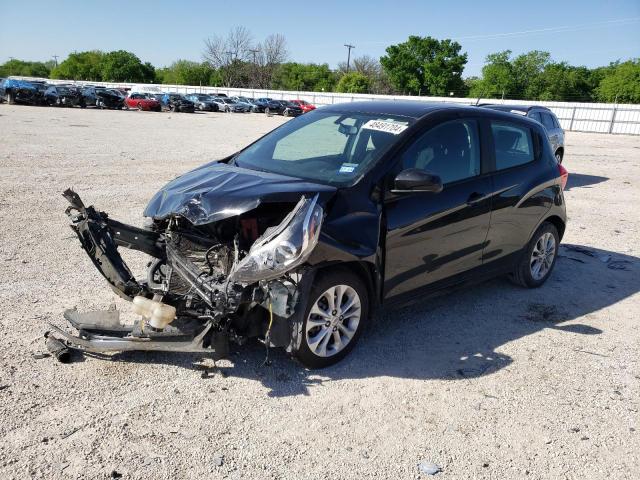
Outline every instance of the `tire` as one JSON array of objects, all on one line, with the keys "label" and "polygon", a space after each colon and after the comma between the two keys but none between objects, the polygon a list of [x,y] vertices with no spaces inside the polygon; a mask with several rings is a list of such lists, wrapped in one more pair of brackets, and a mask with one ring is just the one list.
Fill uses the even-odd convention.
[{"label": "tire", "polygon": [[17,102],[15,102],[15,98],[12,92],[7,92],[6,95],[6,100],[9,105],[13,105]]},{"label": "tire", "polygon": [[143,107],[141,102],[140,101],[137,105],[137,107],[139,111],[143,111]]},{"label": "tire", "polygon": [[521,286],[528,288],[537,288],[544,284],[552,272],[556,262],[557,258],[559,242],[560,242],[558,231],[554,225],[548,222],[544,222],[536,231],[529,242],[521,259],[516,267],[510,277],[513,282]]},{"label": "tire", "polygon": [[[297,326],[299,341],[291,353],[305,366],[312,369],[323,368],[334,364],[343,359],[353,349],[366,325],[368,318],[369,293],[363,281],[356,275],[347,269],[335,269],[318,275],[312,286],[305,309],[302,324]],[[336,295],[341,296],[339,302],[343,307],[350,301],[352,305],[342,312],[338,306],[332,308],[329,298],[335,302]],[[341,343],[337,345],[338,337]]]},{"label": "tire", "polygon": [[289,115],[289,110],[287,109],[286,108],[283,112],[283,116],[288,117]]},{"label": "tire", "polygon": [[268,117],[270,115],[270,111],[269,107],[265,107],[264,112]]}]

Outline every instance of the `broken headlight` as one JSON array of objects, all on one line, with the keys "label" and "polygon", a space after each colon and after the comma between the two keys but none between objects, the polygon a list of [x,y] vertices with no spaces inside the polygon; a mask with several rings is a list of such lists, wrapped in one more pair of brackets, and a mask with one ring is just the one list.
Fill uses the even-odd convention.
[{"label": "broken headlight", "polygon": [[246,283],[251,283],[263,280],[271,280],[277,278],[303,263],[308,257],[317,243],[323,217],[323,209],[317,204],[318,194],[310,199],[303,197],[296,206],[278,226],[267,229],[263,235],[255,241],[248,253],[237,265],[231,275],[233,280]]}]

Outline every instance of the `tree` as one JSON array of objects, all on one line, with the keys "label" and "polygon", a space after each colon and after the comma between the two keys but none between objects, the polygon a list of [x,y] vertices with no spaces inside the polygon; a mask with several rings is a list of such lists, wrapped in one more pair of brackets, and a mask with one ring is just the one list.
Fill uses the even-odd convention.
[{"label": "tree", "polygon": [[515,88],[515,83],[513,75],[513,68],[510,61],[511,51],[507,50],[501,52],[490,54],[486,57],[486,64],[482,69],[482,78],[473,82],[470,86],[469,94],[471,97],[484,98],[499,98],[504,95],[510,95]]},{"label": "tree", "polygon": [[512,63],[512,69],[515,86],[513,94],[515,98],[538,99],[542,91],[542,74],[544,70],[551,62],[550,53],[541,51],[534,50],[516,57]]},{"label": "tree", "polygon": [[305,64],[290,62],[280,65],[274,74],[272,88],[277,89],[303,91],[333,91],[337,80],[335,73],[330,70],[328,64]]},{"label": "tree", "polygon": [[274,34],[268,36],[262,44],[258,44],[250,51],[253,55],[253,70],[252,75],[253,79],[252,86],[260,88],[269,88],[272,82],[274,74],[279,65],[286,61],[288,55],[288,51],[285,37],[280,34]]},{"label": "tree", "polygon": [[185,60],[178,60],[170,66],[156,71],[157,80],[161,83],[167,84],[188,85],[211,85],[211,82],[214,70],[208,63],[201,63]]},{"label": "tree", "polygon": [[624,103],[640,103],[640,59],[634,59],[621,63],[617,62],[611,65],[608,69],[604,71],[604,75],[595,91],[597,97],[600,101]]},{"label": "tree", "polygon": [[391,82],[397,89],[405,93],[416,95],[447,95],[451,92],[460,92],[466,90],[462,78],[462,73],[467,61],[467,53],[460,53],[462,47],[456,42],[448,39],[440,40],[430,37],[410,36],[406,42],[396,45],[389,46],[386,50],[387,55],[380,58],[381,63]]},{"label": "tree", "polygon": [[244,27],[236,27],[229,31],[226,37],[216,35],[205,40],[205,48],[203,53],[203,57],[208,64],[212,67],[220,70],[224,85],[228,87],[239,87],[244,86],[241,79],[247,76],[247,72],[244,72],[238,69],[247,65],[251,55],[252,36],[248,29]]},{"label": "tree", "polygon": [[357,72],[351,72],[343,75],[338,82],[336,89],[337,92],[350,93],[368,93],[371,87],[369,78],[361,73]]},{"label": "tree", "polygon": [[110,52],[104,55],[99,63],[103,81],[122,82],[139,82],[144,83],[155,81],[155,68],[148,62],[143,64],[139,58],[134,54],[130,52],[122,50]]},{"label": "tree", "polygon": [[587,102],[593,100],[593,91],[595,86],[590,70],[585,67],[576,67],[568,65],[565,61],[560,63],[551,63],[547,65],[541,75],[539,80],[540,90],[536,99],[547,101],[574,101]]},{"label": "tree", "polygon": [[24,61],[16,59],[11,59],[0,66],[0,77],[5,77],[13,75],[18,76],[37,77],[48,78],[52,67],[51,62],[40,62]]},{"label": "tree", "polygon": [[51,74],[51,78],[58,79],[81,80],[99,81],[102,80],[102,68],[101,64],[104,53],[100,51],[95,50],[70,54],[65,60],[52,70]]}]

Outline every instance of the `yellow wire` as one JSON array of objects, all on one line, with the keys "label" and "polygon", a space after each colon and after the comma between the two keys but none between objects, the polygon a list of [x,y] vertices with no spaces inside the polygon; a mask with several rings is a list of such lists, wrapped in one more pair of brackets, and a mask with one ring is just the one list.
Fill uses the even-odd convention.
[{"label": "yellow wire", "polygon": [[271,298],[269,298],[269,313],[270,319],[268,327],[268,332],[269,334],[272,326],[273,318],[272,305]]}]

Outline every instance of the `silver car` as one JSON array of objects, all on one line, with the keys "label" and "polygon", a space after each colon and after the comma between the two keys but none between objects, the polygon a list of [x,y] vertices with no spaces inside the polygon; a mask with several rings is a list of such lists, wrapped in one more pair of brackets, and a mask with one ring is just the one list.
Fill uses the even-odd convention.
[{"label": "silver car", "polygon": [[533,119],[540,123],[544,126],[558,164],[562,163],[565,151],[565,143],[564,132],[555,114],[548,108],[541,106],[515,105],[494,104],[482,104],[481,107],[502,111],[528,117]]}]

